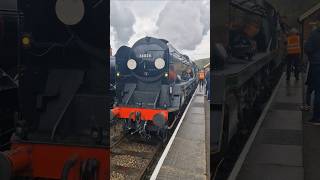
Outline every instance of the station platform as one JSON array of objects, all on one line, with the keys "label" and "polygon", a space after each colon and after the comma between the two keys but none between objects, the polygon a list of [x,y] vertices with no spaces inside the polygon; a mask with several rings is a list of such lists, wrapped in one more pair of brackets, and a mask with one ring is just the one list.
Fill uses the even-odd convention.
[{"label": "station platform", "polygon": [[304,82],[303,80],[296,81],[293,77],[290,81],[286,81],[285,75],[283,75],[274,91],[274,92],[259,120],[248,141],[238,159],[228,180],[303,180],[305,173],[304,161],[303,124],[302,114],[300,107],[302,104],[302,94]]},{"label": "station platform", "polygon": [[203,180],[207,179],[207,170],[209,169],[207,165],[207,156],[208,151],[207,149],[206,142],[208,139],[208,134],[206,134],[206,127],[210,127],[205,124],[209,123],[209,119],[210,107],[206,96],[204,96],[204,90],[200,91],[198,88],[190,105],[189,109],[188,109],[174,140],[169,150],[167,155],[164,160],[160,170],[156,179],[159,180],[164,180],[171,179],[169,180],[180,179],[188,179]]}]

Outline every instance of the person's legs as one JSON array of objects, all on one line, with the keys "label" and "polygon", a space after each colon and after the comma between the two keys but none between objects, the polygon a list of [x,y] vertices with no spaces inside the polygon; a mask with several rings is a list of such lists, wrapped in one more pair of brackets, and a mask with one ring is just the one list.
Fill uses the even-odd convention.
[{"label": "person's legs", "polygon": [[299,108],[303,111],[310,111],[312,109],[311,106],[311,97],[312,93],[314,90],[312,86],[311,85],[307,85],[307,88],[305,96],[305,104],[304,104]]},{"label": "person's legs", "polygon": [[285,79],[290,80],[291,73],[292,67],[292,61],[291,56],[288,55],[286,59],[287,63],[287,71],[286,76],[287,78]]},{"label": "person's legs", "polygon": [[313,112],[313,116],[312,121],[315,122],[319,122],[320,124],[320,91],[318,87],[315,91],[315,96],[313,104],[314,105],[313,110],[314,108]]},{"label": "person's legs", "polygon": [[300,55],[295,55],[295,57],[293,59],[294,67],[294,71],[296,80],[299,80],[299,74],[300,70],[299,67],[300,69],[299,63],[300,65],[299,60],[300,62],[299,58],[300,60]]},{"label": "person's legs", "polygon": [[311,106],[311,95],[314,90],[311,85],[309,85],[307,86],[306,97],[306,104],[307,106]]},{"label": "person's legs", "polygon": [[207,81],[206,83],[206,95],[209,96],[209,91],[208,93],[209,89],[209,85]]},{"label": "person's legs", "polygon": [[314,93],[313,108],[313,116],[311,120],[311,123],[315,125],[320,125],[320,80],[318,76],[320,72],[320,66],[316,65],[312,65],[314,66],[310,66],[311,70],[311,85],[314,89]]}]

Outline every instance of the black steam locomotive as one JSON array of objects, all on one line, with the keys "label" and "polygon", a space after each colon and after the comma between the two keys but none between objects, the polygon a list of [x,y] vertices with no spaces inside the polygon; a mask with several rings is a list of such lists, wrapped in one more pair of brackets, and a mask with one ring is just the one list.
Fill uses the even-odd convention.
[{"label": "black steam locomotive", "polygon": [[116,106],[113,110],[113,113],[117,119],[122,120],[125,132],[138,133],[144,137],[151,138],[151,132],[156,132],[162,139],[166,139],[167,130],[171,129],[176,119],[182,108],[190,97],[197,86],[197,80],[196,76],[197,70],[196,66],[189,58],[189,57],[178,52],[167,40],[150,37],[146,37],[137,41],[131,48],[126,46],[120,47],[116,54],[116,94],[118,102]]},{"label": "black steam locomotive", "polygon": [[11,138],[11,145],[10,150],[0,153],[0,180],[8,180],[15,176],[19,179],[95,179],[104,180],[109,177],[109,138],[107,118],[109,112],[105,109],[113,102],[108,93],[106,82],[109,86],[107,55],[106,44],[107,1],[68,1],[60,0],[52,1],[48,0],[30,1],[18,0],[18,6],[23,14],[23,18],[19,20],[20,29],[17,36],[19,40],[18,52],[20,52],[19,65],[19,115],[16,120],[14,133]]},{"label": "black steam locomotive", "polygon": [[[212,46],[213,61],[212,66],[213,72],[211,76],[213,86],[212,90],[211,111],[210,136],[211,158],[212,168],[215,168],[217,164],[213,165],[216,161],[216,157],[220,155],[224,156],[226,153],[236,151],[235,149],[241,149],[239,146],[244,139],[248,137],[262,109],[264,104],[270,96],[273,88],[281,76],[282,68],[282,63],[285,53],[283,33],[279,23],[280,16],[274,7],[266,1],[253,1],[233,0],[229,1],[219,0],[215,4],[212,16],[215,28],[213,32],[213,38],[214,42]],[[248,27],[256,32],[250,39],[256,47],[253,52],[252,45],[229,48],[232,41],[232,37],[234,32],[240,31]],[[253,23],[255,28],[250,27]],[[230,24],[227,28],[226,24]]]}]

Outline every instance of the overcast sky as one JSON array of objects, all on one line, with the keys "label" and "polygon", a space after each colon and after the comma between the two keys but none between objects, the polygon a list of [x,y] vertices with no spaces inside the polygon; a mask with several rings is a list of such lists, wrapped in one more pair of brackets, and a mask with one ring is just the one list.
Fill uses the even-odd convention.
[{"label": "overcast sky", "polygon": [[114,54],[119,47],[123,45],[132,46],[137,40],[146,36],[149,36],[166,39],[177,49],[182,53],[187,54],[192,59],[198,59],[210,57],[210,10],[209,0],[129,0],[111,0],[110,25],[110,35],[111,45]]}]

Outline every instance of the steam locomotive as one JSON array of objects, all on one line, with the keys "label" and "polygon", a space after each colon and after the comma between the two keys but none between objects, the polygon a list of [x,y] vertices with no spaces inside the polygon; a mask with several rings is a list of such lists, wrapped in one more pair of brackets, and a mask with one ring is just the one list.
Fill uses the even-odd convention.
[{"label": "steam locomotive", "polygon": [[[284,40],[283,31],[280,25],[280,15],[272,5],[266,1],[254,1],[232,0],[230,1],[218,0],[213,10],[212,19],[216,28],[213,32],[213,37],[212,52],[214,60],[212,64],[213,73],[211,74],[212,86],[211,112],[210,135],[211,158],[212,168],[217,167],[218,159],[230,152],[234,153],[237,149],[241,149],[240,145],[249,134],[254,126],[262,109],[264,104],[270,96],[275,85],[280,78],[282,71],[282,64],[285,54]],[[252,38],[257,48],[252,52],[252,46],[240,46],[232,51],[229,50],[231,37],[230,34],[242,28],[246,25],[250,25],[248,20],[252,20],[257,28],[252,28],[256,33]],[[250,54],[247,58],[242,54]],[[227,28],[226,24],[230,24]]]},{"label": "steam locomotive", "polygon": [[167,40],[150,37],[146,37],[137,41],[132,47],[123,46],[119,48],[116,54],[116,87],[117,105],[112,112],[117,119],[123,122],[123,127],[126,133],[138,133],[144,138],[148,139],[153,135],[150,133],[156,133],[162,140],[166,140],[168,129],[172,128],[177,118],[183,107],[194,91],[197,85],[197,77],[196,79],[197,70],[196,65],[189,58],[189,57],[178,52]]},{"label": "steam locomotive", "polygon": [[109,113],[106,109],[112,104],[112,98],[107,94],[106,81],[109,86],[109,80],[108,76],[109,66],[106,62],[107,56],[106,44],[107,1],[68,1],[60,0],[24,1],[18,1],[18,6],[23,13],[23,17],[18,21],[20,28],[18,32],[18,49],[20,53],[19,64],[19,99],[20,109],[15,124],[15,131],[11,138],[11,149],[0,153],[0,180],[9,180],[14,177],[21,179],[59,179],[64,180],[95,179],[104,180],[109,177],[109,138],[107,118]]}]

